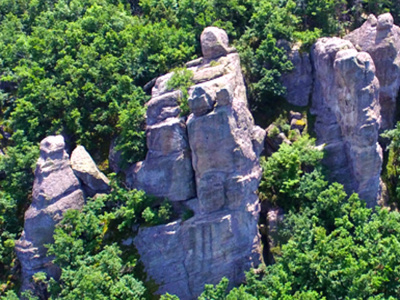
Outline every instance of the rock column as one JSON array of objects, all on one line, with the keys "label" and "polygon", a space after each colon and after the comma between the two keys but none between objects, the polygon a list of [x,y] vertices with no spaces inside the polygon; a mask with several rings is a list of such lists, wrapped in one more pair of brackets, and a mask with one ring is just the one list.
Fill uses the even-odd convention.
[{"label": "rock column", "polygon": [[[146,273],[160,285],[158,292],[176,294],[182,299],[195,299],[203,290],[206,283],[217,284],[224,275],[230,280],[231,286],[241,283],[244,278],[244,272],[258,265],[260,261],[259,236],[257,226],[259,211],[258,198],[256,192],[261,176],[259,157],[263,147],[265,131],[255,125],[247,106],[246,92],[240,67],[239,55],[228,46],[228,37],[223,30],[213,27],[204,29],[201,40],[204,57],[187,64],[193,72],[194,85],[190,88],[188,101],[191,112],[184,126],[180,121],[180,133],[173,146],[189,145],[193,169],[195,193],[197,197],[188,204],[194,211],[194,217],[187,220],[179,220],[170,224],[141,229],[134,241],[145,267]],[[166,91],[171,73],[157,79],[149,109],[157,101],[159,108],[154,117],[160,118],[171,113],[176,114],[176,96],[172,101],[162,100],[179,92]],[[164,183],[165,167],[173,157],[167,156],[163,167],[153,176],[161,176],[160,181]],[[184,181],[187,173],[181,173],[181,178],[169,177],[169,187],[182,184],[172,180]],[[161,150],[170,144],[171,139],[164,138],[159,140]],[[134,169],[131,178],[135,187],[140,170]],[[166,188],[159,196],[167,196],[170,189]],[[141,185],[146,192],[151,192],[151,188]],[[148,124],[153,122],[148,112]],[[188,194],[184,200],[188,200],[192,195]]]},{"label": "rock column", "polygon": [[375,75],[375,68],[373,60],[367,52],[357,52],[352,44],[348,41],[337,38],[322,38],[317,41],[312,50],[312,55],[315,73],[312,113],[316,115],[316,122],[315,127],[319,144],[325,144],[326,155],[324,161],[330,172],[333,181],[337,181],[343,184],[348,193],[358,192],[361,198],[366,201],[369,207],[375,206],[380,196],[380,174],[382,162],[382,150],[378,143],[379,131],[381,121],[378,97],[379,93],[379,82]]},{"label": "rock column", "polygon": [[31,205],[25,214],[25,221],[24,230],[21,237],[16,243],[16,252],[22,266],[22,290],[32,289],[32,285],[31,280],[33,275],[38,272],[45,272],[50,276],[57,279],[60,275],[59,268],[52,263],[53,257],[46,256],[47,248],[43,245],[53,243],[53,234],[55,226],[62,218],[64,212],[69,209],[81,209],[84,204],[84,198],[81,186],[70,165],[69,157],[65,150],[65,144],[62,136],[49,136],[40,143],[40,157],[37,163],[33,188],[33,199]]}]

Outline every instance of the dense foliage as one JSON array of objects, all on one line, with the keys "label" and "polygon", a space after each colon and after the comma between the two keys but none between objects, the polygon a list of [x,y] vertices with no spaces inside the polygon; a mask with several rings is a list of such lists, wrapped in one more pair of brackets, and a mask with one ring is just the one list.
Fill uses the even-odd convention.
[{"label": "dense foliage", "polygon": [[170,205],[166,203],[158,203],[156,199],[148,196],[141,191],[123,189],[114,178],[112,182],[113,191],[109,194],[97,197],[89,200],[82,211],[72,210],[66,212],[62,221],[57,227],[54,234],[54,243],[48,246],[48,254],[55,256],[54,262],[62,269],[60,281],[46,278],[45,274],[36,274],[36,284],[40,289],[40,284],[48,284],[49,299],[143,299],[147,294],[145,286],[138,278],[142,278],[143,274],[136,262],[138,257],[124,241],[132,237],[132,226],[136,224],[155,225],[168,221],[171,217]]},{"label": "dense foliage", "polygon": [[[9,299],[17,299],[12,290],[18,281],[13,247],[22,230],[24,213],[30,202],[34,166],[38,155],[38,142],[49,134],[62,134],[71,150],[77,144],[83,144],[106,171],[108,150],[111,143],[122,156],[122,168],[141,159],[145,156],[144,104],[148,97],[145,84],[155,77],[173,69],[178,73],[169,84],[185,92],[191,76],[181,65],[200,54],[199,37],[205,26],[214,25],[224,28],[240,53],[251,105],[259,123],[268,124],[285,108],[284,89],[279,81],[281,74],[291,69],[292,65],[287,59],[282,40],[300,44],[305,51],[321,35],[341,35],[361,24],[369,13],[379,14],[390,10],[396,23],[400,23],[400,2],[384,0],[77,0],[0,0],[0,145],[4,155],[0,155],[0,295],[7,291]],[[383,256],[397,241],[396,213],[367,211],[353,195],[348,199],[339,185],[329,185],[324,179],[318,164],[322,154],[312,147],[312,141],[304,137],[291,146],[283,145],[280,151],[264,162],[264,179],[259,191],[265,200],[293,211],[286,219],[286,233],[282,235],[282,252],[275,265],[266,269],[263,277],[250,273],[248,278],[249,284],[233,291],[227,299],[250,299],[261,297],[284,298],[289,295],[307,299],[325,296],[330,299],[332,294],[351,297],[363,287],[368,295],[390,296],[397,287],[388,283],[396,272],[395,259]],[[134,257],[127,257],[121,245],[123,234],[117,234],[114,241],[109,233],[123,231],[136,223],[152,225],[167,221],[171,216],[170,206],[133,191],[128,191],[116,185],[111,195],[91,201],[83,212],[69,212],[55,234],[56,243],[50,247],[50,252],[57,255],[56,261],[64,270],[61,282],[50,282],[52,298],[78,299],[84,292],[87,298],[129,299],[146,295]],[[395,203],[399,197],[398,134],[397,129],[386,136],[392,140],[387,171],[391,198]],[[202,299],[224,299],[227,282],[223,281],[217,289],[208,286]],[[311,256],[315,264],[333,260],[332,266],[311,266]],[[373,261],[372,254],[380,257],[386,263],[382,267]],[[354,285],[354,290],[338,291],[340,285],[345,287]],[[363,255],[363,250],[370,246],[372,255]],[[345,274],[346,282],[339,282],[338,274]],[[180,107],[188,110],[184,96]],[[39,274],[38,282],[48,281]],[[299,274],[311,270],[316,274]],[[371,285],[365,286],[366,280],[371,280]]]},{"label": "dense foliage", "polygon": [[[208,286],[200,299],[398,299],[400,287],[399,249],[400,243],[400,213],[396,211],[391,212],[385,208],[367,209],[364,202],[359,199],[357,194],[347,195],[339,183],[328,184],[317,167],[318,162],[314,160],[315,169],[310,173],[301,172],[301,161],[310,162],[309,146],[303,142],[304,148],[299,152],[298,145],[281,147],[267,162],[272,171],[264,172],[265,179],[275,180],[276,184],[273,188],[282,188],[277,193],[276,203],[287,206],[287,214],[275,240],[280,249],[274,251],[275,264],[247,273],[247,284],[226,293],[227,279],[223,280],[217,287]],[[285,158],[299,155],[301,159],[285,160]],[[286,187],[292,187],[291,192]]]}]

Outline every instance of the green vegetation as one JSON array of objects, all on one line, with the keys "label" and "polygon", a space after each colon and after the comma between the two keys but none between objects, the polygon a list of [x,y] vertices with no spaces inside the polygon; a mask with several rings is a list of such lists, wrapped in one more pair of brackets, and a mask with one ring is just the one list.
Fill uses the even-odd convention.
[{"label": "green vegetation", "polygon": [[[281,42],[299,43],[305,52],[319,36],[340,35],[359,26],[369,13],[379,14],[390,10],[396,23],[400,25],[400,2],[384,0],[66,0],[0,0],[0,144],[4,155],[0,155],[0,295],[7,299],[17,299],[18,271],[13,247],[22,232],[24,213],[30,203],[35,163],[39,154],[39,141],[49,134],[63,134],[71,150],[78,143],[84,145],[99,164],[106,165],[109,146],[115,139],[115,149],[121,152],[123,168],[145,157],[144,104],[150,98],[143,89],[146,83],[165,72],[174,71],[168,87],[182,90],[181,115],[188,115],[187,92],[193,74],[186,69],[177,67],[201,54],[199,38],[204,27],[214,25],[225,29],[240,55],[251,107],[259,124],[268,125],[285,110],[284,89],[278,80],[282,74],[292,68]],[[264,172],[260,190],[261,199],[283,207],[288,213],[280,235],[280,249],[275,258],[276,264],[248,274],[247,283],[226,295],[227,280],[215,288],[208,285],[200,299],[286,299],[383,298],[398,297],[398,262],[399,214],[383,210],[372,211],[365,208],[355,195],[347,196],[339,184],[327,184],[319,164],[323,154],[314,148],[312,139],[303,136],[291,146],[283,144],[278,152],[262,162]],[[63,271],[60,282],[52,281],[40,274],[35,277],[39,288],[48,285],[51,299],[139,299],[150,297],[151,289],[145,287],[143,272],[136,262],[137,255],[126,252],[121,242],[135,223],[150,226],[166,222],[175,217],[170,204],[122,187],[114,180],[112,194],[89,201],[82,212],[70,211],[56,230],[54,244],[48,247]],[[390,140],[388,166],[384,171],[389,187],[390,200],[397,204],[400,198],[399,171],[400,128],[396,128],[384,136]],[[191,218],[193,211],[183,212],[183,219]],[[289,132],[288,124],[282,124],[282,130]],[[165,294],[161,299],[176,299]]]},{"label": "green vegetation", "polygon": [[[279,151],[274,153],[268,160],[262,159],[261,164],[263,171],[263,177],[259,187],[260,195],[261,200],[266,200],[287,210],[301,206],[302,201],[307,201],[307,197],[303,197],[303,192],[306,194],[309,188],[311,193],[315,188],[308,186],[320,178],[321,174],[319,163],[323,156],[323,152],[315,149],[314,140],[310,139],[305,135],[291,145],[284,143],[280,146]],[[309,197],[308,201],[314,201],[315,197]]]},{"label": "green vegetation", "polygon": [[395,129],[389,130],[380,135],[384,138],[390,141],[388,148],[389,153],[386,168],[383,173],[384,179],[388,189],[389,197],[390,201],[399,205],[400,201],[400,163],[399,159],[400,151],[400,123],[398,122]]},{"label": "green vegetation", "polygon": [[116,180],[112,180],[113,189],[111,193],[88,201],[82,212],[74,210],[68,211],[55,231],[53,244],[49,245],[48,255],[55,255],[55,263],[61,267],[62,273],[59,283],[50,278],[49,289],[52,299],[76,299],[82,297],[86,299],[143,299],[147,294],[146,289],[142,282],[136,278],[144,279],[141,269],[137,264],[138,255],[132,252],[132,247],[123,246],[122,241],[131,237],[133,224],[144,224],[155,225],[167,222],[171,216],[171,206],[167,201],[157,206],[157,199],[147,196],[143,191],[127,190],[119,186]]},{"label": "green vegetation", "polygon": [[173,74],[167,83],[167,89],[172,90],[172,89],[176,90],[180,90],[182,92],[182,96],[180,100],[180,104],[179,106],[181,111],[180,116],[188,116],[190,113],[190,109],[188,103],[188,96],[189,98],[188,90],[193,84],[192,78],[193,76],[193,71],[189,70],[185,68],[176,68],[173,70]]},{"label": "green vegetation", "polygon": [[[359,199],[357,194],[347,195],[339,183],[329,184],[318,170],[315,152],[310,155],[309,142],[304,142],[291,146],[283,146],[266,162],[274,168],[271,175],[265,176],[271,172],[264,172],[263,185],[267,184],[267,179],[276,182],[267,185],[267,192],[276,193],[276,202],[287,208],[283,226],[279,229],[276,241],[281,249],[274,253],[275,264],[247,273],[247,284],[234,289],[228,293],[226,278],[216,287],[207,286],[201,299],[397,299],[400,286],[399,279],[400,212],[395,211],[389,212],[386,208],[367,209],[364,202]],[[314,166],[314,170],[310,173],[302,170],[302,162]],[[288,153],[290,147],[295,148]],[[292,159],[284,159],[292,155]]]}]

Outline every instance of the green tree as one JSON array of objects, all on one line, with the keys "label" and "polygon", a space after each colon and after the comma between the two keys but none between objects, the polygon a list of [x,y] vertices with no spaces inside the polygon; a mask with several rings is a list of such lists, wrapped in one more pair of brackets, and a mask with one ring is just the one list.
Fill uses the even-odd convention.
[{"label": "green tree", "polygon": [[[321,169],[320,162],[323,157],[323,152],[315,148],[314,140],[307,136],[303,136],[291,145],[284,143],[280,146],[279,150],[266,160],[261,160],[261,165],[263,169],[263,174],[259,189],[262,200],[268,201],[281,207],[287,210],[300,207],[304,201],[313,201],[315,194],[321,191],[320,186],[324,187],[327,183],[321,180],[320,171]],[[314,169],[316,171],[311,173]]]}]

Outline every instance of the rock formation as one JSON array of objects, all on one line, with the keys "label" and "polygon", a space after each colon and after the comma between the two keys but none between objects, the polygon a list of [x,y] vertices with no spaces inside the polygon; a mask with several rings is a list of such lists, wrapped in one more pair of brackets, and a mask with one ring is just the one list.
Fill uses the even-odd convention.
[{"label": "rock formation", "polygon": [[[312,87],[312,99],[311,112],[316,115],[315,129],[319,144],[325,144],[326,155],[324,161],[331,173],[331,180],[343,183],[348,192],[357,191],[370,207],[377,204],[376,199],[380,197],[379,177],[382,161],[381,149],[376,142],[381,132],[393,128],[397,109],[396,105],[400,84],[400,27],[393,24],[393,18],[388,12],[377,17],[371,14],[363,25],[341,39],[337,38],[320,38],[312,48],[311,55],[312,72],[309,72],[307,54],[300,51],[298,45],[291,45],[286,42],[279,41],[277,45],[285,49],[294,68],[291,72],[282,75],[282,83],[287,89],[286,97],[289,103],[301,106],[307,104],[310,87]],[[347,49],[352,51],[340,52]],[[372,77],[373,73],[377,80]]]},{"label": "rock formation", "polygon": [[379,80],[380,85],[379,96],[379,100],[381,107],[382,122],[381,127],[382,131],[388,129],[393,128],[394,119],[396,110],[396,101],[400,84],[400,27],[393,24],[393,18],[389,12],[376,17],[374,15],[370,15],[365,23],[359,28],[344,37],[344,39],[351,41],[358,50],[368,52],[374,61],[376,69],[376,75]]},{"label": "rock formation", "polygon": [[71,155],[71,166],[75,174],[81,181],[83,190],[85,191],[85,195],[92,197],[98,193],[105,193],[109,192],[109,179],[101,172],[100,172],[95,163],[90,155],[83,146],[79,145],[74,150]]},{"label": "rock formation", "polygon": [[[133,165],[127,173],[127,182],[131,187],[144,190],[149,194],[159,197],[165,197],[172,201],[180,201],[189,199],[195,197],[195,191],[194,174],[191,159],[191,153],[188,140],[185,120],[179,117],[180,111],[179,107],[180,91],[172,91],[152,98],[147,104],[147,126],[146,130],[148,151],[145,161]],[[168,80],[168,76],[160,79]]]},{"label": "rock formation", "polygon": [[315,129],[317,136],[317,143],[324,144],[326,153],[324,161],[331,174],[331,180],[343,183],[348,192],[358,192],[370,207],[376,205],[382,188],[379,177],[382,163],[382,151],[377,142],[380,132],[393,128],[396,110],[396,102],[400,85],[400,27],[393,24],[393,18],[388,12],[379,16],[370,15],[365,23],[342,39],[336,38],[321,38],[312,48],[311,54],[312,70],[312,83],[310,84],[310,74],[307,64],[307,56],[299,52],[298,46],[279,41],[278,45],[285,49],[295,69],[282,76],[282,83],[287,89],[287,100],[293,105],[305,105],[310,85],[313,86],[311,112],[316,115]]},{"label": "rock formation", "polygon": [[188,63],[189,68],[193,73],[194,84],[188,91],[189,96],[188,103],[192,113],[187,119],[179,117],[179,104],[182,94],[178,91],[169,91],[167,82],[173,74],[168,74],[158,78],[152,92],[153,97],[148,104],[147,119],[147,141],[149,153],[145,161],[133,166],[127,174],[131,186],[140,188],[159,197],[167,197],[173,201],[179,201],[195,211],[194,217],[185,221],[179,220],[170,224],[141,229],[134,241],[145,267],[146,273],[160,285],[158,292],[163,293],[167,292],[178,295],[181,299],[193,299],[201,293],[206,283],[217,284],[224,275],[228,277],[232,285],[240,283],[244,278],[244,271],[260,262],[259,237],[257,226],[259,209],[258,198],[256,192],[261,175],[261,170],[258,159],[263,147],[265,131],[254,125],[253,119],[247,108],[246,92],[240,67],[239,55],[228,47],[228,38],[225,32],[217,28],[211,27],[205,29],[201,37],[204,58]]},{"label": "rock formation", "polygon": [[326,144],[325,149],[326,153],[324,162],[328,166],[333,180],[343,184],[348,192],[358,192],[361,198],[365,200],[370,207],[376,205],[379,197],[380,175],[382,160],[382,150],[378,143],[378,132],[381,120],[380,113],[380,107],[378,99],[379,82],[375,75],[375,67],[371,56],[365,52],[358,52],[349,41],[336,38],[322,38],[317,41],[312,50],[312,57],[315,71],[314,88],[312,101],[312,113],[316,115],[315,127],[319,144]]},{"label": "rock formation", "polygon": [[289,59],[293,65],[293,71],[282,74],[281,80],[283,85],[286,89],[286,93],[285,97],[289,103],[298,106],[307,106],[309,102],[310,94],[311,96],[313,82],[312,71],[312,66],[309,53],[306,51],[300,51],[300,45],[296,44],[292,45],[287,42],[283,41],[279,41],[277,46],[282,48],[286,50]]},{"label": "rock formation", "polygon": [[33,197],[31,205],[25,214],[25,221],[24,230],[20,239],[16,243],[16,252],[22,267],[22,290],[32,289],[30,280],[33,274],[37,272],[45,272],[50,276],[56,278],[60,276],[58,267],[52,264],[52,257],[46,257],[47,249],[43,246],[53,242],[53,234],[55,226],[62,218],[64,212],[69,209],[80,209],[84,204],[84,198],[80,183],[73,171],[70,165],[69,157],[65,150],[65,144],[62,136],[49,136],[40,143],[40,155],[35,172],[35,179],[33,187]]}]

